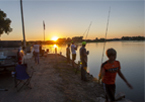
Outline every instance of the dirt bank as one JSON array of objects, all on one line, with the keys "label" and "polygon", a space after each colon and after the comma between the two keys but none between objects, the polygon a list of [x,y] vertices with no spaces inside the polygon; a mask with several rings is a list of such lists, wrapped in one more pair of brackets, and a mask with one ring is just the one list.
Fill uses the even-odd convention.
[{"label": "dirt bank", "polygon": [[54,54],[50,54],[46,57],[40,57],[40,64],[35,64],[33,58],[29,59],[26,61],[28,65],[28,72],[31,73],[32,69],[29,67],[33,66],[35,72],[34,73],[31,82],[32,89],[27,88],[29,87],[25,87],[19,92],[18,93],[14,87],[14,83],[13,79],[10,75],[4,76],[0,78],[1,88],[3,87],[8,88],[8,91],[0,91],[0,102],[97,102],[97,98],[101,96],[102,98],[103,91],[102,86],[98,84],[97,83],[96,81],[92,76],[88,75],[90,81],[89,82],[85,82],[81,81],[80,71],[76,75],[75,73],[75,69],[74,69],[66,64],[66,58],[58,55],[57,58]]}]

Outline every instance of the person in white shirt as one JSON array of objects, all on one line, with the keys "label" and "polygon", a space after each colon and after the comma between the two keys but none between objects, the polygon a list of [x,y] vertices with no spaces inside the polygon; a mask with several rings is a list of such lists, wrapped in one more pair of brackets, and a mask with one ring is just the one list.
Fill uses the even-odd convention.
[{"label": "person in white shirt", "polygon": [[35,63],[39,64],[39,49],[40,45],[36,42],[33,46],[35,54],[34,53],[35,59]]},{"label": "person in white shirt", "polygon": [[78,46],[76,45],[75,47],[74,42],[73,40],[72,43],[71,47],[72,57],[72,63],[73,69],[75,64],[74,62],[76,59],[76,51]]}]

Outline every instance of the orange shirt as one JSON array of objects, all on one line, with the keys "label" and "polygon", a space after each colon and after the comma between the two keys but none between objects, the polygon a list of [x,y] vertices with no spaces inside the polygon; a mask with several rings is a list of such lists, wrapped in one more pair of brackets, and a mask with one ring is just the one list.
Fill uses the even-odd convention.
[{"label": "orange shirt", "polygon": [[102,82],[106,84],[115,84],[116,75],[118,71],[121,67],[120,66],[120,62],[118,61],[114,61],[113,63],[109,63],[107,60],[106,62],[102,64],[102,68],[105,70],[105,74],[102,79]]}]

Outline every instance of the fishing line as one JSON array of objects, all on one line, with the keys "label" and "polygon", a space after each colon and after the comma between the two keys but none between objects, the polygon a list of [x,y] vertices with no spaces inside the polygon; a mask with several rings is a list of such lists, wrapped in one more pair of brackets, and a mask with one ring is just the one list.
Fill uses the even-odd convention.
[{"label": "fishing line", "polygon": [[107,34],[108,32],[109,22],[110,16],[111,8],[110,6],[108,13],[108,17],[106,26],[105,39],[105,40],[103,48],[102,56],[101,63],[103,63],[104,54],[106,43]]},{"label": "fishing line", "polygon": [[87,28],[83,34],[83,38],[84,36],[88,29]]},{"label": "fishing line", "polygon": [[[86,38],[85,39],[86,39],[89,33],[89,31],[92,24],[92,21],[90,23],[87,29],[85,30],[85,32],[83,33],[83,36],[82,35],[83,39],[86,33]],[[79,42],[83,41],[80,39]],[[86,40],[85,40],[86,41]],[[79,44],[78,45],[79,45]]]}]

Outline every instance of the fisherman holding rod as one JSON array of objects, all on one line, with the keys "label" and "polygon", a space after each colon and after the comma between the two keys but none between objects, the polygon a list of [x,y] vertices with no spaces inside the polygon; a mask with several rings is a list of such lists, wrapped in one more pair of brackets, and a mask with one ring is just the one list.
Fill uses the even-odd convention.
[{"label": "fisherman holding rod", "polygon": [[86,73],[87,69],[87,56],[89,53],[89,51],[86,51],[85,45],[86,47],[86,43],[84,40],[82,43],[82,47],[80,49],[80,59],[82,64],[81,69],[81,80],[86,81],[88,81],[86,75],[87,71]]}]

